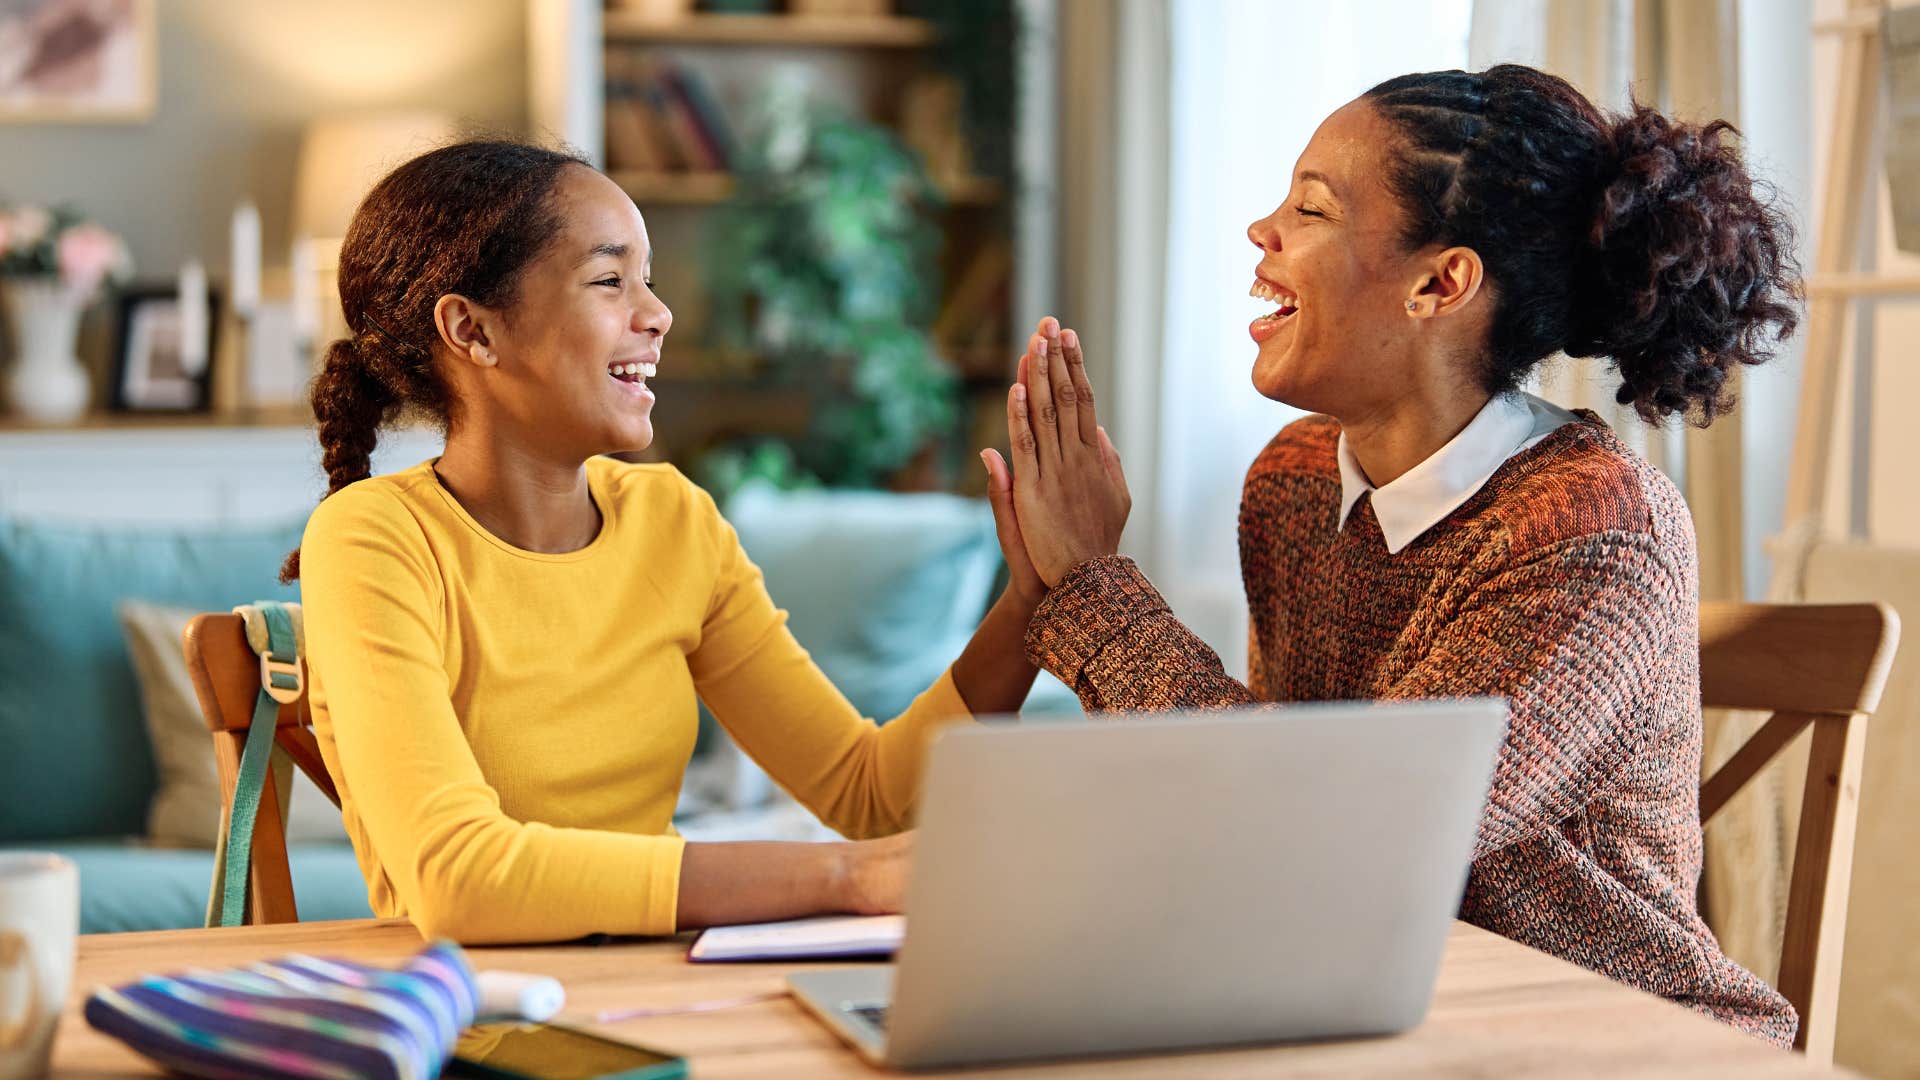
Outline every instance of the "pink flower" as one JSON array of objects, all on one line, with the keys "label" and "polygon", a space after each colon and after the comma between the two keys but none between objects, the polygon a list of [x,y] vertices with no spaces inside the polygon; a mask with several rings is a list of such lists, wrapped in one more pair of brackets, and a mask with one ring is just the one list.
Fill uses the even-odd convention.
[{"label": "pink flower", "polygon": [[71,291],[82,296],[91,296],[109,274],[123,274],[128,255],[121,241],[115,235],[96,225],[82,224],[66,229],[58,238],[56,244],[56,261],[61,278]]}]

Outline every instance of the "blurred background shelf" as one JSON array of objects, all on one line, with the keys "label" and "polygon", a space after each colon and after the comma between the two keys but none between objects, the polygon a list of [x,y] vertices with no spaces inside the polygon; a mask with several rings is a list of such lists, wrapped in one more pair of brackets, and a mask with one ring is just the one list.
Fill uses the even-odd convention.
[{"label": "blurred background shelf", "polygon": [[[563,68],[599,63],[601,91],[581,144],[603,148],[607,173],[645,213],[658,292],[674,309],[675,330],[656,385],[665,404],[655,415],[658,453],[700,475],[704,457],[772,435],[787,440],[801,459],[845,473],[821,473],[827,483],[924,484],[978,493],[984,479],[968,466],[974,448],[1004,441],[1002,395],[1015,365],[1014,312],[1022,293],[1016,224],[1032,186],[1050,178],[1012,165],[1011,138],[1019,126],[1005,72],[983,92],[977,56],[1012,53],[1015,21],[1004,0],[875,0],[871,12],[728,13],[690,10],[699,0],[628,0],[591,16],[596,34]],[[765,274],[782,283],[829,280],[824,296],[893,295],[903,268],[927,287],[917,329],[936,343],[924,362],[874,354],[856,381],[847,355],[815,373],[804,362],[728,354],[719,342],[760,339],[751,323],[766,304],[740,283]],[[924,425],[922,451],[890,480],[849,462],[865,460],[848,445],[899,446],[906,425]],[[769,186],[768,198],[735,204],[739,213],[709,214],[738,195],[749,171],[788,158],[794,184]],[[875,207],[910,189],[911,182],[932,179],[944,200],[903,209],[924,228],[915,233]],[[815,327],[851,318],[831,303],[799,304],[810,326],[791,340],[819,340]],[[768,240],[794,233],[835,239],[831,257],[806,245]],[[853,398],[889,400],[888,408],[843,409]],[[845,183],[823,184],[818,173],[830,166]],[[816,144],[813,133],[828,129],[831,141]],[[917,165],[895,166],[903,149]],[[804,10],[812,0],[778,5]]]},{"label": "blurred background shelf", "polygon": [[[627,169],[611,171],[610,175],[637,204],[701,206],[722,203],[734,195],[735,177],[725,172],[691,171],[665,172]],[[1004,198],[1004,186],[991,177],[963,177],[940,182],[940,187],[950,205],[961,207],[984,207],[998,205]]]},{"label": "blurred background shelf", "polygon": [[734,176],[723,172],[658,172],[639,170],[615,170],[608,174],[637,204],[708,205],[721,203],[732,196],[735,186]]},{"label": "blurred background shelf", "polygon": [[238,428],[311,427],[314,416],[305,405],[255,409],[228,414],[207,412],[94,412],[74,423],[62,425],[38,424],[14,414],[0,415],[0,433],[47,433],[124,430]]},{"label": "blurred background shelf", "polygon": [[691,14],[664,21],[641,14],[611,10],[604,15],[603,34],[607,42],[739,45],[905,48],[925,47],[934,41],[934,27],[924,19],[893,16],[838,16],[791,14]]}]

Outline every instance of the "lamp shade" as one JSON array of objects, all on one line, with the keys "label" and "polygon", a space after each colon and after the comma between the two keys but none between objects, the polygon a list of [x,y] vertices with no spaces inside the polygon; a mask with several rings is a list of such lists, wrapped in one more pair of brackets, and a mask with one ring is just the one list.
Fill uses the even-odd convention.
[{"label": "lamp shade", "polygon": [[389,171],[412,157],[445,143],[454,134],[454,121],[446,114],[425,110],[368,113],[322,117],[308,125],[302,143],[295,189],[293,233],[296,238],[337,239],[344,236],[353,214],[369,190]]}]

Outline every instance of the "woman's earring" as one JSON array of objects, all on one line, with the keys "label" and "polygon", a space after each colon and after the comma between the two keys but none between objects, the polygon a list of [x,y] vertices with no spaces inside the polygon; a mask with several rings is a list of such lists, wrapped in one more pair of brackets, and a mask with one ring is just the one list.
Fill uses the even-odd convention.
[{"label": "woman's earring", "polygon": [[1409,312],[1417,312],[1418,308],[1417,302],[1412,300],[1406,301],[1406,307]]}]

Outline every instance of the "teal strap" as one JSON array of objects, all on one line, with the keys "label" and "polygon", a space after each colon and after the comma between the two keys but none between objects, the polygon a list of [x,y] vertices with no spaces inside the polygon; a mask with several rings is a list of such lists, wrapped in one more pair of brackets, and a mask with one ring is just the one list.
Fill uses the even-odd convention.
[{"label": "teal strap", "polygon": [[[268,777],[279,706],[264,684],[257,698],[241,760],[225,846],[224,880],[221,884],[217,924],[221,926],[241,926],[246,907],[251,855],[251,845],[261,794]],[[279,602],[261,601],[256,605],[261,611],[268,628],[270,658],[278,665],[297,666],[299,659],[291,618]],[[298,688],[298,677],[275,670],[267,679],[276,688],[288,692]]]}]

